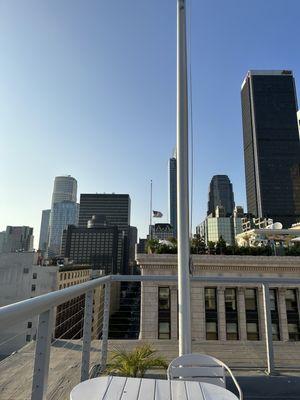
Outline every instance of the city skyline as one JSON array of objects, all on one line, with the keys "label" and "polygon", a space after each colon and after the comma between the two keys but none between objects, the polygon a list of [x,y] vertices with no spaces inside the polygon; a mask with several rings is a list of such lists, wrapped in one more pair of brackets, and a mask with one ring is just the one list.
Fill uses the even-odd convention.
[{"label": "city skyline", "polygon": [[[146,235],[148,227],[149,181],[154,179],[153,206],[168,216],[167,158],[175,143],[175,23],[176,6],[170,3],[129,1],[116,7],[108,2],[100,6],[96,1],[91,1],[88,7],[80,0],[70,11],[67,2],[52,2],[44,6],[33,0],[24,5],[4,4],[1,17],[1,47],[6,57],[3,61],[1,80],[3,89],[0,98],[3,113],[0,123],[1,132],[5,132],[1,155],[1,179],[6,190],[3,194],[0,210],[2,231],[8,225],[28,225],[34,227],[35,248],[38,240],[41,211],[50,206],[52,178],[62,173],[70,174],[78,180],[80,193],[128,193],[132,200],[132,225],[138,226],[140,238]],[[254,0],[252,14],[256,22],[255,31],[245,23],[246,4],[232,5],[219,2],[220,15],[215,14],[216,4],[193,5],[192,26],[192,42],[193,73],[194,144],[195,160],[193,222],[194,228],[205,216],[207,186],[212,175],[223,174],[230,176],[235,190],[236,203],[246,207],[245,185],[243,173],[242,126],[241,120],[240,88],[243,77],[249,69],[292,69],[299,86],[300,66],[297,53],[289,40],[290,34],[296,37],[299,30],[297,17],[300,6],[294,1],[293,13],[284,13],[289,30],[267,28],[280,25],[283,4],[276,0],[271,8]],[[22,166],[27,179],[20,179],[19,168],[9,167],[13,156]],[[235,57],[245,50],[245,42],[248,48],[243,57]],[[106,168],[114,157],[114,168]],[[111,40],[103,39],[103,30]]]}]

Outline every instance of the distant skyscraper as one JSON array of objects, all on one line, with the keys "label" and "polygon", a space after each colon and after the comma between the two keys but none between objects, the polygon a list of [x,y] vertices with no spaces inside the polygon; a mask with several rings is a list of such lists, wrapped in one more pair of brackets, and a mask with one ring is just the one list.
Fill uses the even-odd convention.
[{"label": "distant skyscraper", "polygon": [[67,176],[61,176],[55,177],[52,198],[52,205],[55,203],[63,201],[69,201],[76,202],[77,200],[77,180],[69,175]]},{"label": "distant skyscraper", "polygon": [[42,252],[45,252],[47,250],[49,231],[49,227],[51,210],[52,209],[42,210],[42,216],[40,229],[39,248]]},{"label": "distant skyscraper", "polygon": [[217,206],[222,206],[224,209],[226,215],[232,215],[235,206],[234,199],[233,188],[229,178],[227,175],[214,175],[210,183],[209,190],[209,195],[208,208],[207,215],[214,213]]},{"label": "distant skyscraper", "polygon": [[24,252],[29,251],[33,251],[33,228],[26,226],[7,226],[3,246],[3,252],[6,253],[17,252],[21,251]]},{"label": "distant skyscraper", "polygon": [[128,194],[81,194],[80,199],[79,227],[87,227],[87,222],[91,219],[93,215],[101,215],[105,216],[108,224],[112,226],[116,226],[121,229],[127,229],[130,224],[130,213],[131,203],[130,198]]},{"label": "distant skyscraper", "polygon": [[63,232],[69,225],[77,225],[78,223],[79,206],[77,203],[70,201],[63,201],[55,203],[54,202],[51,212],[49,235],[48,256],[55,256],[60,254],[61,244]]},{"label": "distant skyscraper", "polygon": [[242,110],[244,141],[244,150],[247,200],[248,212],[258,217],[267,217],[283,223],[284,227],[288,227],[299,220],[300,216],[300,153],[299,134],[296,114],[297,110],[297,103],[294,78],[291,71],[249,71],[242,85]]},{"label": "distant skyscraper", "polygon": [[118,227],[119,231],[123,232],[123,244],[124,248],[123,267],[123,273],[128,273],[130,258],[130,222],[131,201],[128,194],[116,194],[81,194],[80,198],[79,227],[84,229],[87,225],[87,221],[91,219],[93,215],[104,216],[107,221],[107,225]]},{"label": "distant skyscraper", "polygon": [[170,224],[172,225],[173,229],[173,233],[176,238],[177,236],[177,165],[176,152],[175,150],[173,157],[169,159],[169,212]]},{"label": "distant skyscraper", "polygon": [[78,204],[76,204],[77,198],[77,183],[76,179],[69,175],[67,176],[59,176],[55,177],[52,197],[50,219],[48,235],[48,256],[52,257],[60,253],[61,243],[63,231],[67,226],[68,224],[75,225],[78,223]]}]

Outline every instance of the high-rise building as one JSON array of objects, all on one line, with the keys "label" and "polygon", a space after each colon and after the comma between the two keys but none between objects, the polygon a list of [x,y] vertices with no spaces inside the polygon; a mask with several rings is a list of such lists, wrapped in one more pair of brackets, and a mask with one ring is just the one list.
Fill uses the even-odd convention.
[{"label": "high-rise building", "polygon": [[60,254],[61,244],[63,232],[67,227],[69,225],[77,225],[78,223],[79,205],[72,201],[61,201],[53,204],[51,212],[48,248],[48,256],[52,257]]},{"label": "high-rise building", "polygon": [[76,179],[69,175],[67,176],[59,176],[55,177],[54,184],[54,186],[52,196],[52,205],[55,203],[63,201],[69,201],[76,202],[77,200],[77,183]]},{"label": "high-rise building", "polygon": [[2,231],[1,233],[0,231],[0,255],[3,252],[4,248],[5,239],[6,235],[6,231]]},{"label": "high-rise building", "polygon": [[173,233],[174,237],[177,237],[177,165],[176,152],[175,150],[173,157],[169,159],[169,212],[170,224],[172,225],[173,229]]},{"label": "high-rise building", "polygon": [[235,206],[233,188],[229,178],[227,175],[214,175],[210,183],[209,190],[209,194],[208,207],[207,216],[215,212],[216,207],[223,207],[226,215],[232,215]]},{"label": "high-rise building", "polygon": [[76,204],[77,198],[77,183],[76,179],[69,175],[65,176],[59,176],[55,177],[52,197],[50,219],[48,233],[48,240],[47,253],[48,257],[59,255],[63,231],[66,228],[68,224],[73,225],[77,225],[78,221],[78,204]]},{"label": "high-rise building", "polygon": [[42,211],[41,225],[40,228],[39,248],[42,252],[45,252],[47,250],[49,235],[49,229],[50,217],[51,209],[47,209]]},{"label": "high-rise building", "polygon": [[92,269],[98,270],[102,270],[107,274],[114,273],[122,273],[123,269],[124,243],[123,232],[116,226],[110,226],[107,222],[106,218],[102,215],[96,215],[89,220],[86,227],[81,227],[69,226],[64,232],[62,244],[62,255],[77,263],[90,265]]},{"label": "high-rise building", "polygon": [[128,273],[130,257],[130,220],[131,202],[129,194],[107,194],[81,194],[80,198],[79,227],[84,228],[86,227],[89,220],[95,215],[100,215],[105,217],[108,225],[112,227],[115,226],[122,232],[123,238],[123,249],[124,253],[123,260],[123,273]]},{"label": "high-rise building", "polygon": [[294,78],[292,71],[281,70],[277,71],[249,71],[243,83],[241,92],[244,145],[244,153],[248,212],[258,217],[266,217],[282,223],[285,227],[289,227],[300,219],[300,148],[297,118],[297,103]]},{"label": "high-rise building", "polygon": [[297,113],[297,118],[298,124],[299,134],[300,136],[300,109]]},{"label": "high-rise building", "polygon": [[80,227],[87,227],[87,222],[91,219],[93,215],[101,215],[105,216],[108,224],[112,226],[117,226],[118,228],[127,230],[130,223],[130,213],[131,203],[130,198],[128,194],[116,194],[81,194],[80,197],[79,226]]},{"label": "high-rise building", "polygon": [[33,232],[33,228],[26,226],[7,226],[3,246],[3,253],[20,252],[26,252],[33,251],[33,239],[34,241]]}]

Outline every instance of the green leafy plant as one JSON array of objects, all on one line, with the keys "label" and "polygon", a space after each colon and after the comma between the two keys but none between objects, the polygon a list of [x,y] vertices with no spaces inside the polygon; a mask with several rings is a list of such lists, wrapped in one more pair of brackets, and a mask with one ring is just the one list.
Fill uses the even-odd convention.
[{"label": "green leafy plant", "polygon": [[112,352],[112,356],[111,361],[107,369],[107,373],[114,374],[123,376],[134,377],[143,377],[146,371],[152,368],[159,367],[166,369],[168,365],[164,358],[155,356],[156,352],[150,345],[146,344],[137,347],[132,351],[128,351],[122,348],[117,348]]}]

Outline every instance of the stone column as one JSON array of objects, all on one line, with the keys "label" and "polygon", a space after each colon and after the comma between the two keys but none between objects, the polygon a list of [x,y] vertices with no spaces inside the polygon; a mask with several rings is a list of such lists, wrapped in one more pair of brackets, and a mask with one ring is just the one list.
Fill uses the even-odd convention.
[{"label": "stone column", "polygon": [[140,334],[140,339],[158,339],[158,287],[155,283],[149,282],[143,282],[141,288],[141,311]]},{"label": "stone column", "polygon": [[284,288],[278,288],[278,307],[279,321],[280,337],[282,341],[288,341],[289,339],[288,328],[287,317],[286,306],[285,293],[286,289]]},{"label": "stone column", "polygon": [[192,283],[191,296],[191,305],[192,327],[192,340],[205,340],[205,330],[204,332],[205,324],[205,315],[204,292],[204,288],[200,286],[200,282]]},{"label": "stone column", "polygon": [[172,286],[170,287],[171,295],[170,293],[171,299],[171,316],[170,314],[171,322],[171,339],[174,340],[178,340],[178,293],[177,286]]},{"label": "stone column", "polygon": [[237,292],[237,300],[238,314],[239,334],[239,340],[241,340],[246,341],[247,339],[246,318],[245,299],[245,288],[243,287],[238,287]]},{"label": "stone column", "polygon": [[225,293],[225,288],[223,287],[219,287],[217,288],[217,292],[218,320],[218,332],[219,340],[226,340],[226,323],[225,304],[225,296],[224,291]]}]

